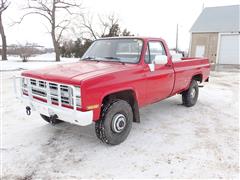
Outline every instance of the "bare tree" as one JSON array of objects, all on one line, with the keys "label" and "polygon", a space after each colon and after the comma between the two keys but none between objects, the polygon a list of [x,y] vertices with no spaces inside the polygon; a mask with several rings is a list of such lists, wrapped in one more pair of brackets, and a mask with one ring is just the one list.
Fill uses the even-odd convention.
[{"label": "bare tree", "polygon": [[[103,19],[100,15],[99,17],[100,23],[102,27],[102,30],[101,37],[109,37],[114,36],[113,29],[119,28],[118,30],[120,31],[119,25],[119,21],[118,16],[117,18],[114,14],[110,14],[110,15],[104,18]],[[117,35],[116,33],[115,35]],[[119,33],[120,35],[120,32]]]},{"label": "bare tree", "polygon": [[81,16],[82,18],[82,22],[80,28],[81,29],[83,29],[82,33],[85,34],[85,33],[90,35],[92,38],[96,40],[98,37],[99,39],[99,34],[95,30],[93,26],[93,18],[82,14]]},{"label": "bare tree", "polygon": [[27,43],[24,45],[20,45],[22,44],[18,45],[17,49],[16,47],[16,51],[17,55],[19,55],[23,62],[27,62],[29,58],[36,55],[36,54],[40,54],[41,53],[40,50],[38,50],[35,46],[35,44]]},{"label": "bare tree", "polygon": [[93,39],[96,39],[101,37],[105,37],[112,33],[111,32],[112,28],[118,26],[118,21],[119,21],[118,17],[117,17],[113,14],[110,15],[105,17],[98,16],[98,23],[100,27],[100,31],[99,29],[98,31],[96,26],[92,25],[97,23],[94,23],[93,18],[85,15],[81,15],[82,19],[82,21],[81,26],[80,26],[83,31],[83,33],[90,35]]},{"label": "bare tree", "polygon": [[60,51],[59,46],[60,40],[64,31],[66,30],[71,22],[71,17],[67,18],[69,17],[63,16],[65,17],[61,20],[57,22],[57,18],[62,14],[59,13],[65,11],[68,15],[73,16],[71,15],[75,15],[78,13],[73,13],[73,9],[76,8],[80,9],[81,5],[77,3],[76,4],[76,0],[28,0],[27,5],[24,9],[26,10],[26,12],[22,17],[20,21],[21,22],[26,16],[34,14],[38,15],[42,17],[47,20],[47,21],[50,26],[50,31],[49,31],[51,35],[54,49],[56,56],[56,61],[60,61]]},{"label": "bare tree", "polygon": [[0,3],[0,32],[2,40],[2,60],[7,60],[7,45],[6,36],[4,30],[4,28],[2,20],[2,13],[9,7],[10,3],[8,0],[1,0]]},{"label": "bare tree", "polygon": [[[126,29],[122,30],[120,27],[119,22],[119,18],[113,14],[111,14],[107,16],[98,16],[98,23],[93,22],[93,18],[85,15],[81,15],[82,19],[82,22],[80,27],[82,31],[83,37],[85,33],[86,34],[92,38],[90,39],[94,39],[95,40],[102,37],[106,37],[123,36],[133,36],[133,34],[131,34],[131,32]],[[99,28],[97,28],[96,24],[99,24]]]}]

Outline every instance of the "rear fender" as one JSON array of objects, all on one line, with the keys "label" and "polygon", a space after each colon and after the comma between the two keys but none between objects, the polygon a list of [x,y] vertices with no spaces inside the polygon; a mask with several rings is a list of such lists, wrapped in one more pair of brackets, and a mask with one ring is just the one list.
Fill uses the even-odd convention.
[{"label": "rear fender", "polygon": [[199,76],[201,76],[201,80],[197,80],[197,81],[202,82],[203,80],[203,76],[202,72],[197,72],[195,73],[194,73],[188,83],[188,85],[186,89],[185,90],[189,89],[191,83],[195,76],[201,75]]}]

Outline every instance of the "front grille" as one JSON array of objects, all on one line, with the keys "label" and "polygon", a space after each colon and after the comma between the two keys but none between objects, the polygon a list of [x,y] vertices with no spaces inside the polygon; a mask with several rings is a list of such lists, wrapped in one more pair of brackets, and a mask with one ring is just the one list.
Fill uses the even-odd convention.
[{"label": "front grille", "polygon": [[42,80],[30,79],[30,84],[29,82],[32,97],[36,99],[43,99],[46,101],[48,100],[48,96],[51,104],[58,104],[59,102],[59,93],[61,97],[61,103],[62,105],[73,106],[73,91],[71,87],[66,85],[59,84],[45,81]]}]

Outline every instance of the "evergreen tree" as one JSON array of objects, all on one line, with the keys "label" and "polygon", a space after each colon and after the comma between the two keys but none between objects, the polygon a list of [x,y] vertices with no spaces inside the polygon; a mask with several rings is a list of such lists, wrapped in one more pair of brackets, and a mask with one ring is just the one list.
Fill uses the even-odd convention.
[{"label": "evergreen tree", "polygon": [[83,41],[79,38],[76,38],[78,39],[74,42],[73,55],[76,59],[77,58],[81,57],[82,42]]},{"label": "evergreen tree", "polygon": [[105,35],[101,36],[104,37],[116,37],[120,36],[121,32],[121,30],[119,26],[119,24],[114,24],[110,27],[109,32],[109,33]]}]

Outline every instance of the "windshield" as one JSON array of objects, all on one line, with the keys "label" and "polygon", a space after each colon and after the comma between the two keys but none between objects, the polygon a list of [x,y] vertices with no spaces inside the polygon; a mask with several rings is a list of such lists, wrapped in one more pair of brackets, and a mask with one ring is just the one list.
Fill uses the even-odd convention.
[{"label": "windshield", "polygon": [[138,63],[140,57],[143,44],[142,40],[132,38],[134,39],[103,39],[95,41],[89,48],[84,55],[83,54],[82,60],[89,60],[108,61],[117,61],[127,63]]}]

